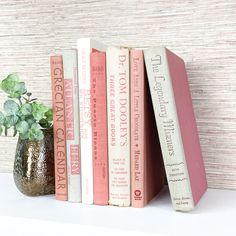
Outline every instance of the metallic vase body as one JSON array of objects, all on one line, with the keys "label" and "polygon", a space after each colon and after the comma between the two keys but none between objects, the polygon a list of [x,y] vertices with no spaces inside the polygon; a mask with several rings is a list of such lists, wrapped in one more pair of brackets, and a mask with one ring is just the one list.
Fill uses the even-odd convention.
[{"label": "metallic vase body", "polygon": [[44,134],[44,139],[39,141],[34,141],[18,139],[15,158],[13,174],[14,174],[14,180],[17,187],[23,194],[30,196],[37,196],[42,195],[53,194],[55,191],[54,163],[53,135],[53,129],[47,130],[43,130]]}]

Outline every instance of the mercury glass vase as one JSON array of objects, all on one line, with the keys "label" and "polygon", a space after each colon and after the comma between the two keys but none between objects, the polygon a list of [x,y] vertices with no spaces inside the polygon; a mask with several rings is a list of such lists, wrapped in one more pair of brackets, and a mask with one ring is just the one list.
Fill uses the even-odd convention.
[{"label": "mercury glass vase", "polygon": [[14,180],[17,187],[22,193],[28,196],[35,196],[51,194],[55,193],[54,161],[53,136],[53,129],[43,129],[44,139],[39,141],[23,140],[19,137],[16,149],[13,174],[14,174]]}]

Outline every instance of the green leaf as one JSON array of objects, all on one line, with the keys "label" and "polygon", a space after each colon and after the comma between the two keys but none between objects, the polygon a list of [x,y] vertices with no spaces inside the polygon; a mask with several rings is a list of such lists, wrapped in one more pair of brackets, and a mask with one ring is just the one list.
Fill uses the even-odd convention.
[{"label": "green leaf", "polygon": [[0,136],[2,134],[3,130],[2,126],[0,126]]},{"label": "green leaf", "polygon": [[27,103],[26,103],[23,105],[22,106],[20,109],[20,110],[22,114],[28,116],[26,115],[31,115],[32,111],[32,107],[31,104]]},{"label": "green leaf", "polygon": [[28,135],[30,140],[42,140],[44,136],[40,125],[36,123],[32,124],[32,125],[30,129],[29,128]]},{"label": "green leaf", "polygon": [[24,140],[29,139],[29,135],[28,132],[24,134],[19,133],[20,138]]},{"label": "green leaf", "polygon": [[18,82],[19,84],[20,82],[20,80],[18,75],[16,74],[11,74],[7,76],[8,77],[4,79],[1,83],[1,89],[5,92],[9,94],[13,93],[15,91],[14,88]]},{"label": "green leaf", "polygon": [[45,113],[45,115],[48,121],[53,121],[53,112],[52,108],[48,108],[50,109]]},{"label": "green leaf", "polygon": [[27,122],[25,121],[21,121],[17,123],[16,126],[16,130],[21,134],[26,134],[28,132],[29,128],[29,126]]},{"label": "green leaf", "polygon": [[4,114],[0,111],[0,124],[1,126],[4,122],[5,118]]},{"label": "green leaf", "polygon": [[45,113],[47,112],[49,108],[43,104],[42,103],[34,102],[32,104],[32,114],[34,118],[38,121],[42,120],[41,119],[45,118]]},{"label": "green leaf", "polygon": [[18,119],[19,118],[15,115],[8,115],[7,117],[6,115],[4,122],[4,126],[7,128],[9,128],[13,126],[17,123]]},{"label": "green leaf", "polygon": [[29,126],[32,126],[33,123],[35,123],[35,120],[33,116],[31,115],[26,118],[25,119],[26,123],[27,122]]},{"label": "green leaf", "polygon": [[44,128],[51,128],[53,123],[53,113],[51,107],[45,114],[45,118],[41,119],[39,122],[40,125]]},{"label": "green leaf", "polygon": [[39,122],[40,126],[44,128],[49,128],[49,124],[47,120],[48,119],[41,119]]},{"label": "green leaf", "polygon": [[6,87],[8,88],[8,84],[9,86],[11,82],[20,82],[20,79],[17,73],[13,73],[11,74],[10,74],[2,81],[1,86],[2,89]]},{"label": "green leaf", "polygon": [[19,106],[15,101],[11,100],[7,100],[4,104],[4,111],[5,111],[7,115],[16,115],[19,110]]},{"label": "green leaf", "polygon": [[9,74],[6,79],[13,81],[20,82],[20,79],[18,74],[16,73],[11,73],[13,74]]},{"label": "green leaf", "polygon": [[21,96],[21,95],[26,93],[27,91],[25,87],[25,83],[20,81],[19,76],[16,74],[9,74],[6,79],[4,79],[1,83],[1,89],[8,94],[10,98],[16,98]]},{"label": "green leaf", "polygon": [[19,82],[21,83],[17,83],[14,87],[14,91],[11,92],[9,96],[11,98],[17,98],[26,93],[27,91],[25,88],[25,83],[23,82]]},{"label": "green leaf", "polygon": [[41,130],[35,134],[34,138],[37,140],[42,140],[44,137],[43,132]]}]

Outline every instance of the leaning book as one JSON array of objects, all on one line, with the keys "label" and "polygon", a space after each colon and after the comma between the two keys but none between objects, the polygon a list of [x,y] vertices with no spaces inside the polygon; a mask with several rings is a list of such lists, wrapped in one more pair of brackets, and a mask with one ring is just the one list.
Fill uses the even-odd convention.
[{"label": "leaning book", "polygon": [[174,209],[178,211],[189,211],[193,209],[204,193],[207,188],[207,184],[204,166],[193,108],[184,61],[179,57],[164,47],[150,48],[144,51],[145,61],[152,100],[158,132],[160,140],[168,183],[170,191],[172,202]]}]

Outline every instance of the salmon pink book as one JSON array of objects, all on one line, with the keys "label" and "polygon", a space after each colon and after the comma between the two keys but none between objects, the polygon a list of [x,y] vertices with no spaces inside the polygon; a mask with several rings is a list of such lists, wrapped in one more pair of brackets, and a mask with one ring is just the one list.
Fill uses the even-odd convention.
[{"label": "salmon pink book", "polygon": [[66,144],[65,121],[65,115],[64,92],[64,84],[63,69],[63,65],[62,56],[53,56],[50,58],[51,70],[51,76],[52,94],[53,116],[54,143],[55,173],[55,189],[56,199],[61,200],[67,200],[67,174],[66,151]]},{"label": "salmon pink book", "polygon": [[93,154],[93,178],[94,200],[94,204],[101,205],[108,205],[108,153],[107,120],[106,81],[106,56],[105,52],[92,52],[90,57],[91,71],[91,104],[92,132]]},{"label": "salmon pink book", "polygon": [[164,185],[164,169],[160,145],[156,126],[154,113],[151,100],[144,64],[143,51],[141,50],[131,49],[130,54],[131,92],[131,187],[132,207],[144,207],[151,199],[157,195]]},{"label": "salmon pink book", "polygon": [[207,188],[207,184],[204,166],[197,129],[192,102],[184,61],[179,57],[164,47],[157,47],[144,50],[145,62],[147,69],[148,78],[155,115],[163,156],[165,168],[173,206],[175,210],[182,211],[189,211],[193,209],[204,193]]}]

